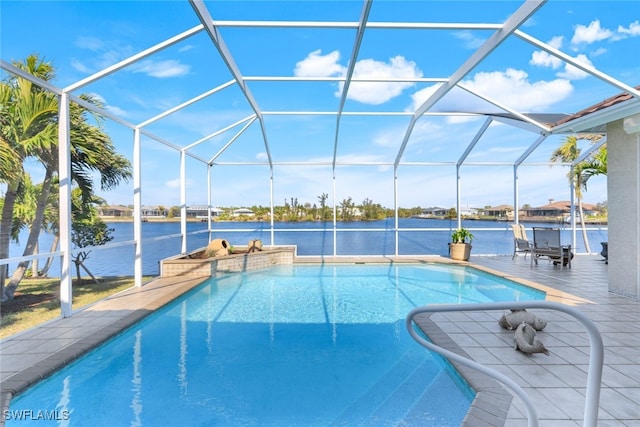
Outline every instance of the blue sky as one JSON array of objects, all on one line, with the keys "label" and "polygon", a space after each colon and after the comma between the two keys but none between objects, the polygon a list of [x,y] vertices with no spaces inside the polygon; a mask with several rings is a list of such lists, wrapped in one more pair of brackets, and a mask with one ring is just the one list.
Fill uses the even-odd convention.
[{"label": "blue sky", "polygon": [[[336,116],[322,113],[337,111],[343,86],[337,81],[262,81],[250,77],[283,77],[330,78],[345,76],[354,43],[354,28],[250,28],[223,26],[219,31],[263,115],[270,153],[274,162],[273,191],[276,205],[295,196],[300,203],[316,204],[321,193],[333,194],[332,162],[336,137]],[[337,149],[336,203],[350,196],[358,204],[366,198],[393,208],[394,181],[392,164],[396,158],[412,112],[433,92],[436,83],[417,78],[448,78],[493,32],[469,29],[399,30],[369,28],[365,32],[353,76],[363,79],[384,77],[403,78],[411,81],[351,83],[343,111],[354,113],[341,118]],[[57,71],[54,85],[65,87],[200,24],[188,1],[2,1],[1,5],[1,58],[6,61],[19,60],[34,52],[54,64]],[[148,131],[181,148],[213,135],[189,151],[208,161],[219,153],[213,168],[213,206],[269,205],[270,183],[265,145],[258,120],[240,133],[253,111],[238,85],[228,85],[203,100],[146,127]],[[110,113],[136,125],[233,79],[205,31],[199,33],[74,92],[98,94]],[[515,36],[505,41],[461,81],[463,85],[519,112],[573,113],[617,94],[620,90],[561,61]],[[520,30],[631,87],[640,84],[640,1],[548,1]],[[404,152],[398,174],[398,200],[401,207],[455,206],[455,164],[484,122],[483,117],[429,115],[419,119]],[[539,135],[494,122],[476,145],[461,170],[462,206],[513,204],[513,163]],[[430,22],[500,24],[517,10],[521,3],[513,1],[483,2],[373,1],[368,22]],[[358,22],[363,9],[361,1],[205,2],[214,20]],[[554,200],[569,200],[564,168],[546,165],[561,136],[549,137],[519,170],[520,203],[538,206]],[[143,204],[179,205],[179,153],[151,138],[143,137]],[[207,203],[206,166],[187,156],[187,204]],[[486,102],[455,89],[433,107],[433,113],[460,109],[486,111]],[[109,119],[105,126],[122,154],[132,158],[132,131]],[[590,182],[584,201],[594,203],[606,201],[606,179],[597,177]],[[101,195],[111,204],[132,204],[132,183]],[[30,170],[37,177],[39,168],[33,163]],[[355,114],[365,112],[394,113],[373,115]]]}]

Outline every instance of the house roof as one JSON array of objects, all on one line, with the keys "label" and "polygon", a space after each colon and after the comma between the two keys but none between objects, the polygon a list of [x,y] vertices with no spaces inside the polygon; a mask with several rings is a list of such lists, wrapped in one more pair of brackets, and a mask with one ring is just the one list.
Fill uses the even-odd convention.
[{"label": "house roof", "polygon": [[513,210],[513,206],[512,205],[508,205],[504,204],[502,205],[492,206],[487,208],[483,208],[483,210],[487,211],[492,210]]},{"label": "house roof", "polygon": [[[608,108],[632,99],[633,97],[629,92],[620,92],[600,102],[590,106],[582,110],[570,115],[568,115],[557,121],[553,126],[556,127],[600,111],[606,110]],[[605,130],[601,126],[596,129],[593,128],[590,130],[596,132],[601,131]],[[634,88],[640,92],[640,84]]]},{"label": "house roof", "polygon": [[[571,201],[556,201],[549,204],[537,207],[531,207],[524,210],[554,210],[569,211],[571,208]],[[593,204],[583,203],[583,209],[589,210],[593,210],[597,208],[597,206]]]}]

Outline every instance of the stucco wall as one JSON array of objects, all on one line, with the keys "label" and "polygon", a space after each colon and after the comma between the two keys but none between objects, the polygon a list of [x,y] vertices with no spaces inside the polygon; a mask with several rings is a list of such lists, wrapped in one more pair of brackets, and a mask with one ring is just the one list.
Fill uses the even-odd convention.
[{"label": "stucco wall", "polygon": [[623,120],[608,124],[607,131],[608,165],[607,179],[608,195],[608,217],[609,291],[640,300],[640,137],[640,133],[627,134],[623,127]]}]

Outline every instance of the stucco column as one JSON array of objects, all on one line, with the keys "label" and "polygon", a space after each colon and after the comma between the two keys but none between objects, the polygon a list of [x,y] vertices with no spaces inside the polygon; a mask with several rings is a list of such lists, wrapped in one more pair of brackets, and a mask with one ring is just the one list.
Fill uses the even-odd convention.
[{"label": "stucco column", "polygon": [[608,167],[607,177],[608,199],[608,275],[609,281],[608,286],[610,292],[640,300],[640,141],[640,128],[629,126],[624,127],[622,119],[608,124],[607,129]]}]

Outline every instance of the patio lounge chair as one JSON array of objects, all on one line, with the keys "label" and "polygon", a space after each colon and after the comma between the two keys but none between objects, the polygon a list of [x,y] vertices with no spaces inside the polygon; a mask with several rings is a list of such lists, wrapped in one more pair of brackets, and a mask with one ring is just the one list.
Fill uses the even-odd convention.
[{"label": "patio lounge chair", "polygon": [[544,256],[548,257],[555,264],[561,262],[563,269],[566,265],[571,269],[571,259],[573,254],[571,252],[571,245],[561,245],[561,233],[559,228],[533,227],[533,244],[531,248],[532,255],[531,258],[531,267],[533,267],[533,263],[538,263],[538,258]]},{"label": "patio lounge chair", "polygon": [[510,224],[513,230],[514,240],[514,250],[513,254],[512,259],[520,252],[524,253],[525,260],[527,253],[531,253],[531,249],[532,243],[530,242],[526,233],[525,227],[521,224]]}]

